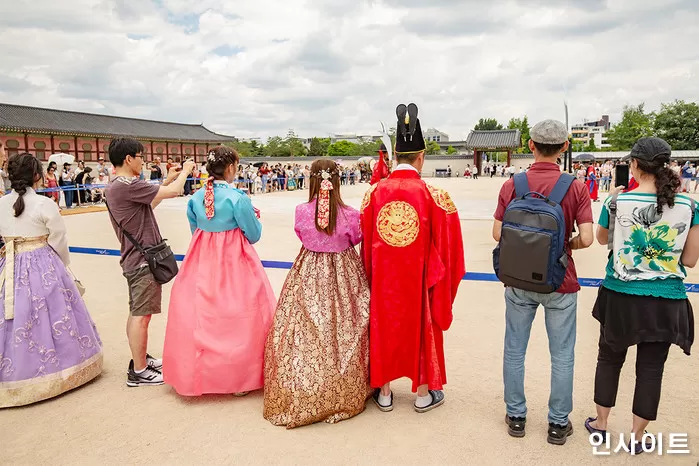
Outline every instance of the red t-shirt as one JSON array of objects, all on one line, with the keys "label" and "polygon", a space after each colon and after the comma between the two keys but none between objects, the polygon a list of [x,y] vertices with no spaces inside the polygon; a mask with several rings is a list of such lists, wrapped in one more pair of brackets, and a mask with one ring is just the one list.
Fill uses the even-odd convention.
[{"label": "red t-shirt", "polygon": [[[591,202],[586,186],[580,180],[574,180],[568,192],[561,203],[565,218],[566,226],[566,250],[570,258],[563,284],[556,292],[561,293],[574,293],[580,290],[575,265],[568,241],[572,234],[575,224],[580,225],[593,222]],[[561,172],[557,164],[545,162],[539,162],[533,164],[527,175],[530,191],[535,191],[545,195],[549,195],[560,176]],[[505,210],[509,204],[515,197],[514,181],[510,179],[504,183],[500,191],[497,209],[493,217],[502,222]]]}]

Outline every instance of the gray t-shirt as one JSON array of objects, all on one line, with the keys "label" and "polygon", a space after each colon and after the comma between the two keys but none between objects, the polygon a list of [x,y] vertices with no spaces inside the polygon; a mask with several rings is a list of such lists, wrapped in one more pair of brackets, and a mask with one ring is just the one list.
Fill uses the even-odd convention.
[{"label": "gray t-shirt", "polygon": [[154,246],[162,240],[151,204],[158,192],[160,186],[151,184],[136,177],[131,178],[123,177],[116,177],[108,186],[106,192],[106,198],[112,217],[112,225],[121,244],[121,259],[120,263],[124,272],[131,272],[146,263],[145,258],[116,225],[115,221],[141,244],[145,247]]}]

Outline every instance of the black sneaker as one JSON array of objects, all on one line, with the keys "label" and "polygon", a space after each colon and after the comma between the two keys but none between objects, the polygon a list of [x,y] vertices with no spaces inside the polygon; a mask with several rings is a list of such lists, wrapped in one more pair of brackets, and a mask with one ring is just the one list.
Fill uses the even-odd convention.
[{"label": "black sneaker", "polygon": [[513,437],[520,438],[525,437],[526,417],[511,417],[506,414],[505,421],[508,426],[508,434]]},{"label": "black sneaker", "polygon": [[573,428],[572,423],[568,422],[566,426],[559,425],[554,423],[549,423],[548,435],[547,439],[548,443],[556,445],[564,445],[567,439],[573,432]]},{"label": "black sneaker", "polygon": [[155,369],[149,365],[140,373],[136,373],[134,369],[134,363],[131,359],[129,366],[127,381],[127,386],[131,387],[135,387],[147,385],[162,385],[164,382],[162,372]]}]

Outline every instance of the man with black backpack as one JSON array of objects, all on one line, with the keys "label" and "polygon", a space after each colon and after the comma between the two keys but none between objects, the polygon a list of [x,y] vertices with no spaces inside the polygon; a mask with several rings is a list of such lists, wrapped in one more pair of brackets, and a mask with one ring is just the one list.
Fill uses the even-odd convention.
[{"label": "man with black backpack", "polygon": [[[539,306],[543,305],[552,363],[548,421],[548,443],[562,446],[574,430],[568,418],[572,408],[573,374],[576,327],[577,293],[580,289],[572,254],[572,249],[585,249],[593,243],[593,219],[590,199],[584,184],[566,173],[562,174],[556,160],[568,147],[568,132],[564,124],[556,120],[543,120],[531,129],[528,144],[536,161],[527,173],[519,173],[505,183],[500,191],[493,229],[493,237],[499,243],[494,252],[494,267],[499,279],[505,284],[506,328],[504,347],[504,395],[507,412],[506,419],[509,434],[514,437],[524,437],[527,411],[524,389],[524,362],[532,324]],[[576,223],[579,233],[571,238]]]}]

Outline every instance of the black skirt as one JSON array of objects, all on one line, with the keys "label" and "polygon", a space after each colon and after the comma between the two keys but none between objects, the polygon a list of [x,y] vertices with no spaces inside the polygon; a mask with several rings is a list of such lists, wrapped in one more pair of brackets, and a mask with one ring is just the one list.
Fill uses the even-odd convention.
[{"label": "black skirt", "polygon": [[688,356],[694,340],[694,319],[692,306],[688,299],[681,300],[624,294],[607,289],[602,286],[599,290],[598,295],[592,314],[601,324],[601,335],[609,346],[615,351],[622,351],[641,342],[668,342],[679,346]]}]

